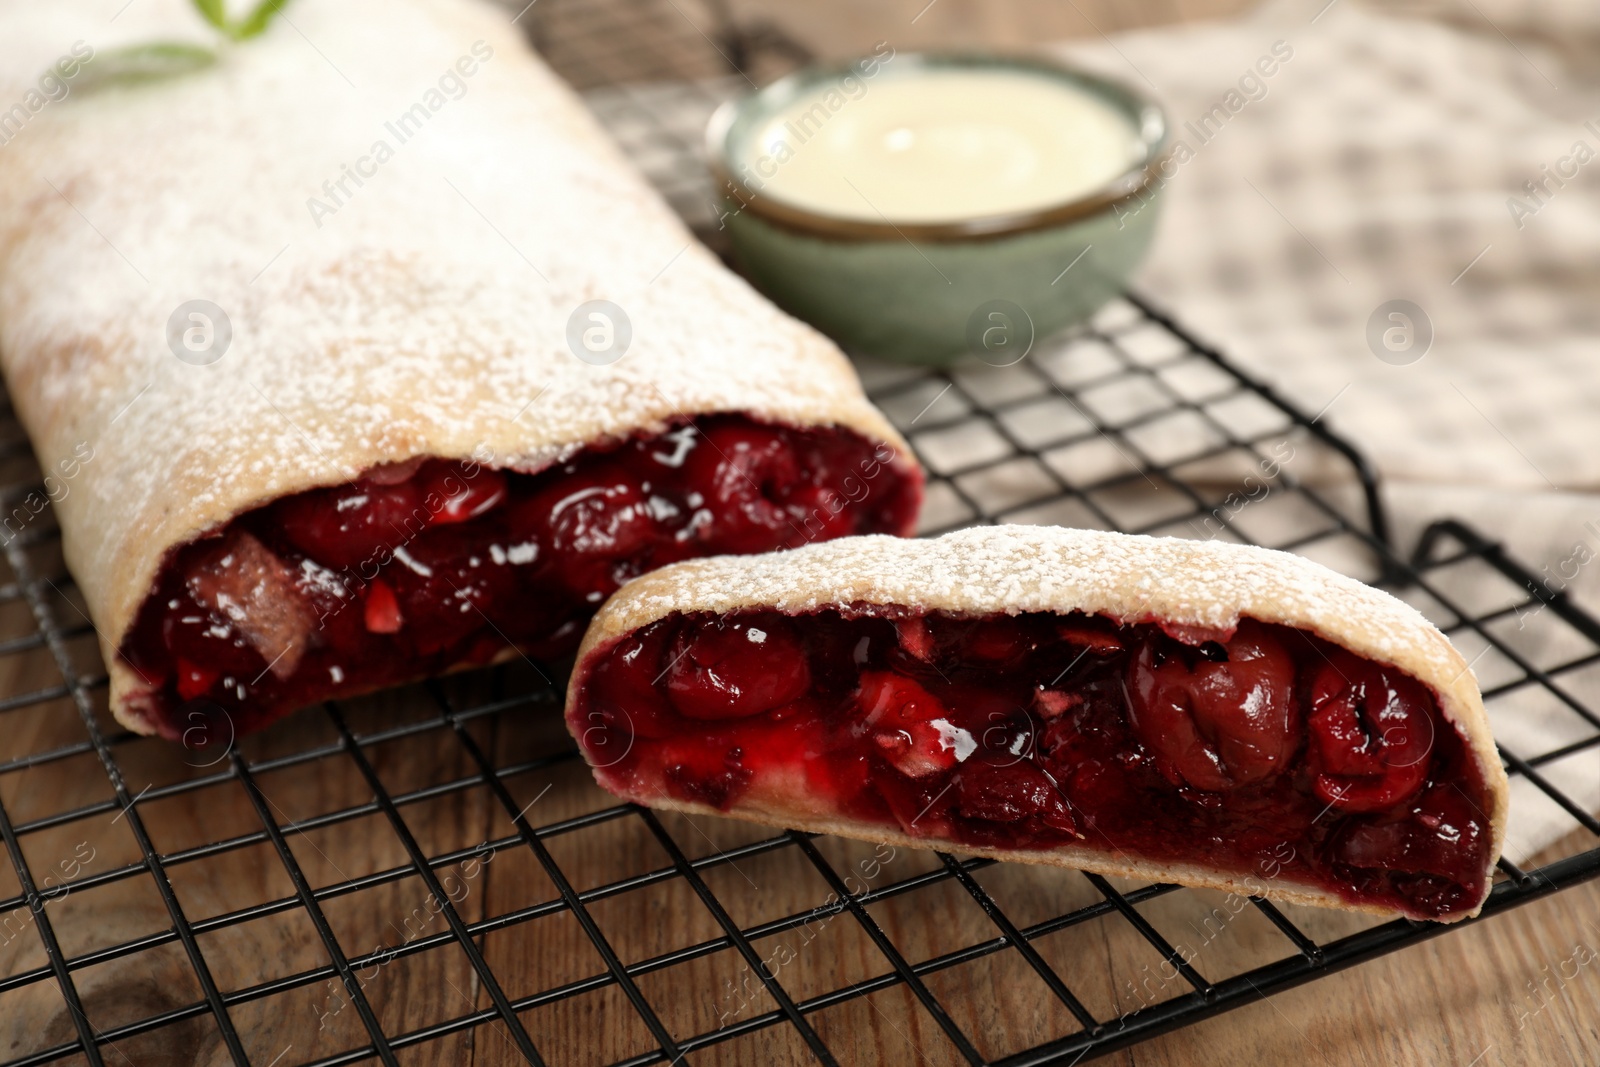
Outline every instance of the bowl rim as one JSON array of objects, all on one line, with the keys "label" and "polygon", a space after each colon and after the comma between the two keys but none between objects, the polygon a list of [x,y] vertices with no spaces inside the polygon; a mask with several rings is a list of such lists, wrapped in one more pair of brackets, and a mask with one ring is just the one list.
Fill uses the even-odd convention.
[{"label": "bowl rim", "polygon": [[1043,230],[1106,212],[1117,205],[1146,195],[1173,151],[1171,122],[1163,105],[1152,95],[1124,81],[1095,72],[1045,53],[954,50],[895,54],[897,77],[909,66],[920,69],[978,68],[1032,71],[1091,88],[1101,94],[1122,98],[1146,150],[1145,158],[1094,191],[1064,201],[1022,211],[937,222],[877,221],[825,214],[762,195],[734,172],[728,161],[730,137],[738,120],[761,101],[795,96],[810,86],[858,72],[861,63],[881,59],[875,56],[807,65],[768,85],[725,101],[715,110],[705,129],[705,147],[711,175],[724,195],[763,220],[799,234],[854,241],[917,240],[939,242],[985,240]]}]

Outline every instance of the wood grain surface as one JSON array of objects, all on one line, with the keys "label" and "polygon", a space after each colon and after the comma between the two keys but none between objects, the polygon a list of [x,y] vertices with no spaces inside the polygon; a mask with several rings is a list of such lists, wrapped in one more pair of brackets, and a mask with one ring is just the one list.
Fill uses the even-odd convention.
[{"label": "wood grain surface", "polygon": [[[343,711],[357,738],[416,723],[417,734],[360,748],[398,809],[387,814],[327,714],[308,710],[234,747],[120,738],[112,750],[136,813],[123,812],[93,751],[0,773],[1,798],[31,872],[55,891],[39,917],[23,906],[0,915],[0,979],[46,966],[41,933],[46,923],[71,959],[102,952],[72,972],[89,1023],[97,1033],[204,1002],[202,989],[151,871],[91,885],[85,883],[142,861],[134,817],[167,862],[164,874],[218,990],[258,992],[226,1009],[252,1064],[289,1067],[367,1044],[362,1005],[329,971],[333,960],[235,767],[248,768],[291,861],[311,888],[346,887],[318,901],[342,957],[368,960],[354,969],[360,999],[384,1033],[404,1035],[493,1005],[491,995],[408,856],[402,829],[428,857],[455,856],[433,870],[463,922],[515,917],[475,940],[503,995],[514,1000],[607,974],[600,952],[534,850],[518,839],[509,811],[427,692],[415,689],[355,702]],[[1398,1065],[1592,1064],[1600,1059],[1600,884],[1590,884],[1099,1060],[1143,1067],[1243,1064]],[[629,965],[721,938],[724,928],[676,866],[768,839],[769,831],[724,820],[660,816],[660,833],[639,813],[540,838],[611,951]],[[1009,45],[1235,11],[1239,0],[1173,0],[1153,3],[938,0],[934,3],[736,0],[739,14],[773,21],[821,55],[863,52],[893,24],[905,45]],[[1075,1021],[1013,947],[929,975],[926,985],[985,1057],[1000,1057],[1076,1030]],[[542,829],[613,807],[575,760],[540,761],[570,747],[552,706],[525,702],[461,728],[499,770],[511,802]],[[30,641],[35,619],[8,574],[0,574],[0,698],[42,693],[43,701],[0,713],[0,765],[81,744],[88,736],[50,650]],[[1039,938],[1032,943],[1049,968],[1101,1019],[1185,991],[1161,979],[1156,952],[1114,913]],[[671,1036],[682,1037],[750,1020],[776,1007],[737,951],[725,948],[638,974],[634,992]],[[900,984],[806,1017],[842,1064],[954,1064],[962,1061],[933,1018]],[[522,1011],[519,1021],[549,1064],[605,1064],[658,1047],[626,989],[596,981],[578,994]],[[1253,909],[1233,915],[1222,895],[1180,891],[1144,902],[1138,909],[1170,941],[1195,948],[1197,969],[1214,981],[1289,954],[1289,944]],[[859,921],[849,913],[821,917],[753,944],[789,996],[801,1000],[893,970]],[[698,875],[741,927],[825,907],[834,898],[816,865],[792,842],[701,868]],[[872,904],[865,910],[910,962],[994,941],[999,932],[972,895],[949,878]],[[1038,922],[1102,898],[1080,874],[996,864],[973,877],[1018,925]],[[0,992],[0,1061],[22,1057],[74,1039],[74,1018],[51,977]],[[215,1021],[202,1011],[102,1049],[107,1064],[222,1064],[230,1060]],[[822,839],[816,848],[854,886],[882,887],[940,869],[933,855]],[[498,1020],[399,1050],[399,1063],[496,1065],[523,1062],[505,1022]],[[812,1063],[796,1029],[783,1023],[688,1054],[691,1064]],[[68,631],[69,671],[100,674],[82,607],[52,587],[43,590],[48,613]],[[441,688],[463,709],[533,686],[525,669],[456,678]],[[1367,919],[1287,907],[1300,928],[1323,940],[1366,927]],[[53,541],[41,537],[33,565],[57,586],[67,586]],[[1573,854],[1595,843],[1580,831],[1541,858]],[[0,863],[0,900],[20,893],[11,862]],[[263,905],[249,921],[219,924],[216,917]],[[95,690],[99,729],[119,735]],[[5,460],[0,483],[15,483],[21,458]],[[316,760],[276,766],[292,754],[322,749]],[[233,839],[238,846],[197,854],[199,846]]]}]

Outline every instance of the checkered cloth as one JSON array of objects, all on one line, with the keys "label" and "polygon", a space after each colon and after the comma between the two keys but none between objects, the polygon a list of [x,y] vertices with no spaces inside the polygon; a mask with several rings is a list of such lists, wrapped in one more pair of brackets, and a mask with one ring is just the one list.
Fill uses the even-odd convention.
[{"label": "checkered cloth", "polygon": [[[1158,243],[1139,283],[1187,324],[1360,445],[1381,472],[1402,547],[1435,517],[1464,517],[1591,608],[1600,607],[1600,254],[1600,9],[1590,0],[1461,0],[1364,8],[1348,0],[1270,3],[1239,23],[1174,27],[1073,44],[1062,51],[1109,74],[1154,86],[1192,154],[1171,171]],[[1570,713],[1527,700],[1494,727],[1513,752],[1541,752],[1594,732]],[[1574,828],[1571,819],[1520,780],[1515,786],[1510,857],[1518,862]],[[1367,322],[1379,306],[1398,298],[1416,303],[1433,326],[1431,349],[1373,355]],[[1593,749],[1544,768],[1571,795],[1600,808],[1600,754]],[[1560,681],[1590,705],[1600,702],[1600,676],[1581,671]],[[1509,641],[1558,641],[1554,627],[1523,627],[1508,619]],[[1560,661],[1559,648],[1522,647],[1535,662]],[[1492,654],[1476,667],[1487,688],[1495,680]],[[1516,592],[1483,589],[1484,604]]]}]

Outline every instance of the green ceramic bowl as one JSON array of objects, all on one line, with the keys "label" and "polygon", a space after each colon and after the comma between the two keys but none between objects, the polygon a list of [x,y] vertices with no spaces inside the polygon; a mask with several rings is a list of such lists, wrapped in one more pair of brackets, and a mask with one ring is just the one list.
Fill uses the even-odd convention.
[{"label": "green ceramic bowl", "polygon": [[893,223],[823,215],[760,195],[739,177],[730,161],[745,158],[746,144],[765,121],[797,97],[862,69],[858,63],[823,65],[798,71],[761,90],[722,105],[708,126],[708,158],[724,203],[722,220],[744,274],[780,306],[824,331],[848,349],[907,362],[945,364],[969,355],[999,366],[1021,360],[1035,339],[1085,318],[1120,290],[1147,251],[1159,210],[1161,167],[1168,159],[1169,128],[1164,112],[1152,99],[1121,84],[1047,59],[956,54],[901,55],[876,69],[875,78],[904,78],[929,69],[971,68],[1025,71],[1065,81],[1091,92],[1125,114],[1145,148],[1142,160],[1094,193],[1028,212],[936,223]]}]

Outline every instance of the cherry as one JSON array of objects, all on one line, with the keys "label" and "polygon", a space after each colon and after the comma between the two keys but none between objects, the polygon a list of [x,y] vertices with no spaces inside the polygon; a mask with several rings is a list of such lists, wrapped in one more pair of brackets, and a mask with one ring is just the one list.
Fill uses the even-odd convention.
[{"label": "cherry", "polygon": [[[497,613],[496,596],[514,593],[514,584],[506,578],[507,565],[497,564],[493,555],[483,549],[476,534],[460,524],[436,527],[394,551],[394,559],[382,570],[382,578],[372,583],[373,587],[391,585],[398,608],[398,619],[384,618],[385,624],[394,624],[396,629],[372,631],[397,634],[409,648],[426,655],[451,646],[487,626],[487,620]],[[372,618],[374,603],[370,588],[367,601],[368,619]]]},{"label": "cherry", "polygon": [[700,444],[688,456],[683,466],[694,484],[702,488],[706,521],[695,529],[702,540],[716,540],[734,552],[753,551],[773,543],[775,537],[782,543],[805,535],[802,525],[785,505],[787,496],[802,480],[802,467],[793,449],[786,447],[780,430],[756,425],[722,425],[706,431]]},{"label": "cherry", "polygon": [[418,478],[418,487],[423,496],[423,502],[436,524],[452,524],[470,521],[490,511],[506,499],[508,492],[508,479],[503,472],[476,465],[435,463],[424,465]]},{"label": "cherry", "polygon": [[1119,751],[1126,751],[1131,740],[1125,732],[1100,721],[1094,713],[1096,701],[1089,695],[1075,694],[1079,698],[1075,705],[1043,726],[1036,742],[1036,749],[1042,757],[1042,762],[1058,777],[1069,776],[1075,767],[1083,763],[1112,759]]},{"label": "cherry", "polygon": [[791,623],[777,615],[765,615],[753,620],[713,618],[688,622],[677,636],[666,675],[667,692],[674,707],[687,718],[706,720],[749,717],[797,699],[810,688],[810,674],[806,654]]},{"label": "cherry", "polygon": [[867,817],[881,822],[883,802],[875,786],[874,761],[871,754],[863,750],[833,752],[826,758],[808,760],[805,764],[806,779],[811,795],[837,803],[842,811],[858,813],[864,808],[870,813]]},{"label": "cherry", "polygon": [[840,625],[806,626],[805,638],[814,686],[830,691],[848,691],[854,689],[859,672],[870,664],[880,664],[896,647],[897,641],[892,621],[879,619],[840,620]]},{"label": "cherry", "polygon": [[1414,679],[1336,648],[1316,673],[1310,689],[1310,763],[1316,774],[1313,785],[1317,796],[1330,805],[1351,812],[1375,811],[1402,803],[1416,793],[1427,777],[1435,733],[1434,721],[1428,711],[1431,701],[1425,689]]},{"label": "cherry", "polygon": [[1131,795],[1128,778],[1121,767],[1114,762],[1095,760],[1075,766],[1068,775],[1056,778],[1070,802],[1072,810],[1077,812],[1084,828],[1097,830],[1104,835],[1107,831],[1105,826],[1123,812]]},{"label": "cherry", "polygon": [[[300,559],[297,585],[316,617],[311,643],[319,673],[329,665],[352,664],[370,653],[375,641],[387,639],[375,635],[368,627],[366,592],[367,583],[356,574],[336,573],[309,559]],[[377,571],[369,566],[369,574],[377,575]]]},{"label": "cherry", "polygon": [[[660,621],[624,637],[594,671],[590,679],[588,697],[594,711],[583,727],[587,731],[601,725],[613,737],[631,744],[633,737],[661,738],[670,736],[681,727],[678,715],[658,684],[663,680],[667,664],[665,652],[674,633],[669,622]],[[621,747],[615,746],[603,759],[607,764]]]},{"label": "cherry", "polygon": [[1067,803],[1050,778],[1033,763],[1022,761],[1004,765],[984,759],[969,761],[954,778],[956,799],[952,809],[963,817],[998,823],[1017,823],[1037,815],[1047,824],[1070,833],[1075,832],[1076,826]]},{"label": "cherry", "polygon": [[1037,645],[1022,623],[1014,616],[1002,615],[972,624],[948,643],[950,651],[964,663],[1002,670],[1014,667]]},{"label": "cherry", "polygon": [[[219,674],[236,673],[255,677],[267,665],[252,642],[221,613],[185,592],[169,601],[175,606],[163,617],[160,637],[162,646],[177,663],[187,662],[192,669],[200,669],[199,665]],[[150,675],[149,667],[141,666],[141,673]]]},{"label": "cherry", "polygon": [[[808,768],[820,762],[821,713],[815,701],[806,696],[757,717],[717,722],[708,727],[708,734],[726,747],[738,749],[740,766],[750,772],[752,780],[763,779],[769,784],[779,783],[781,788],[792,789],[796,786],[790,774],[796,764]],[[851,771],[846,766],[831,776],[836,787],[849,788]],[[831,791],[827,796],[848,797],[848,792]]]},{"label": "cherry", "polygon": [[199,666],[179,657],[177,661],[177,678],[176,683],[179,694],[184,700],[191,700],[208,692],[220,676],[220,671]]},{"label": "cherry", "polygon": [[951,785],[945,776],[922,778],[880,773],[874,777],[873,787],[880,794],[887,809],[900,830],[911,837],[949,837],[960,832],[958,821],[951,810]]},{"label": "cherry", "polygon": [[1427,790],[1400,811],[1350,820],[1336,835],[1331,847],[1334,860],[1354,867],[1432,876],[1463,884],[1483,879],[1483,865],[1474,863],[1485,845],[1487,818],[1452,784],[1438,784]]},{"label": "cherry", "polygon": [[412,481],[393,483],[376,481],[368,476],[346,486],[298,494],[271,504],[276,527],[293,547],[328,566],[341,569],[376,566],[388,547],[402,543],[429,524],[430,516],[418,486]]},{"label": "cherry", "polygon": [[955,717],[940,700],[912,678],[890,672],[866,672],[861,675],[859,705],[865,725],[882,756],[909,778],[922,778],[945,771],[967,758],[979,747],[971,731],[952,721]]},{"label": "cherry", "polygon": [[367,587],[364,603],[364,621],[366,629],[371,633],[390,634],[397,633],[402,627],[402,617],[399,605],[394,593],[387,584],[380,579],[376,579]]},{"label": "cherry", "polygon": [[1040,727],[1035,719],[1025,708],[1011,703],[1007,698],[976,688],[962,701],[970,715],[963,717],[976,735],[981,749],[1002,765],[1017,764],[1033,757]]},{"label": "cherry", "polygon": [[1131,809],[1133,798],[1140,795],[1141,775],[1165,783],[1165,779],[1145,767],[1150,763],[1119,721],[1095,713],[1109,704],[1109,696],[1090,691],[1081,702],[1045,726],[1037,741],[1040,767],[1051,776],[1085,825],[1096,826],[1108,816]]},{"label": "cherry", "polygon": [[597,605],[631,575],[624,563],[643,551],[659,536],[659,525],[642,485],[618,464],[606,462],[580,474],[569,467],[568,476],[553,483],[519,509],[518,523],[539,527],[553,554],[563,559],[557,573],[567,588]]},{"label": "cherry", "polygon": [[726,809],[749,782],[751,773],[742,765],[742,752],[736,748],[723,752],[700,745],[682,745],[671,748],[664,772],[664,777],[672,792],[686,799],[700,802],[719,809]]},{"label": "cherry", "polygon": [[1213,658],[1203,656],[1191,668],[1181,648],[1147,639],[1132,659],[1129,671],[1129,717],[1135,734],[1156,756],[1158,768],[1171,783],[1219,793],[1266,780],[1281,772],[1298,747],[1301,729],[1292,698],[1295,665],[1277,640],[1261,624],[1246,619],[1226,644],[1209,643]]},{"label": "cherry", "polygon": [[[564,602],[558,597],[551,596],[555,608],[541,618],[525,618],[519,628],[509,621],[500,629],[526,657],[533,661],[557,660],[571,655],[580,644],[593,608],[586,602]],[[565,618],[558,612],[565,609]]]},{"label": "cherry", "polygon": [[785,509],[789,514],[793,534],[786,544],[788,548],[797,548],[815,541],[825,541],[854,533],[857,527],[857,518],[846,496],[820,486],[801,486],[790,493],[785,502]]},{"label": "cherry", "polygon": [[620,468],[604,466],[588,473],[587,477],[569,479],[555,484],[545,493],[535,498],[532,512],[545,515],[554,551],[581,556],[618,558],[643,546],[651,536],[653,519],[642,487]]}]

